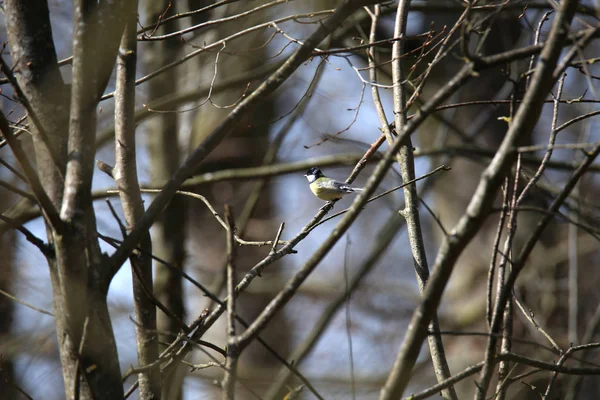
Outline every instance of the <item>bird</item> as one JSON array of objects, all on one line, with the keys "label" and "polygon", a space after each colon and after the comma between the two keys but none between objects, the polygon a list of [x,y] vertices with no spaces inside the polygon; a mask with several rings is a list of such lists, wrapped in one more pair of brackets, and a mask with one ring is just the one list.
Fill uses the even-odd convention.
[{"label": "bird", "polygon": [[326,177],[318,167],[311,167],[304,176],[306,177],[309,183],[309,186],[314,195],[318,198],[326,201],[339,200],[344,196],[351,193],[358,193],[362,191],[362,188],[356,188],[342,182]]}]

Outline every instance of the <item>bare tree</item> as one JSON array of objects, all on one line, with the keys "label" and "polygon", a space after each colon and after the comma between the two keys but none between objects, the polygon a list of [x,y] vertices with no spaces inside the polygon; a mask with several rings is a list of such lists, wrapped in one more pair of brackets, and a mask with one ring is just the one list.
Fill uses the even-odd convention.
[{"label": "bare tree", "polygon": [[[213,398],[425,398],[440,394],[444,399],[483,398],[595,398],[598,388],[597,358],[600,299],[596,289],[600,210],[596,203],[599,142],[594,119],[597,115],[598,9],[581,2],[477,2],[352,0],[296,2],[286,0],[137,2],[78,0],[68,12],[65,4],[8,0],[3,6],[8,44],[1,61],[4,107],[0,115],[2,179],[2,233],[3,267],[0,275],[2,338],[17,338],[0,347],[1,396],[87,399],[141,398],[174,399],[200,395]],[[341,167],[353,167],[345,183],[363,187],[354,198],[324,202],[312,196],[302,173],[315,165],[341,181]],[[60,360],[64,391],[38,383],[22,368],[24,354]],[[41,332],[26,328],[21,306],[54,318],[55,353],[16,343],[35,343]],[[23,290],[30,269],[41,275],[28,250],[32,245],[47,261],[52,294],[49,300]],[[72,12],[72,39],[53,34],[53,27]],[[52,301],[52,313],[34,304]],[[419,357],[427,339],[429,357]],[[121,283],[129,278],[134,284],[126,290]],[[59,62],[58,53],[73,54]]]}]

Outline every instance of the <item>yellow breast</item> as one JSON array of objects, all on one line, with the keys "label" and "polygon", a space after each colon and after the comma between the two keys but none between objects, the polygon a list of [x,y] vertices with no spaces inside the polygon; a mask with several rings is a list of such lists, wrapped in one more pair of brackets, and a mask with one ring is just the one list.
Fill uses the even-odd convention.
[{"label": "yellow breast", "polygon": [[317,180],[310,184],[310,188],[314,195],[320,199],[327,201],[337,200],[342,198],[346,193],[341,192],[338,190],[326,187],[324,187],[319,184],[319,180]]}]

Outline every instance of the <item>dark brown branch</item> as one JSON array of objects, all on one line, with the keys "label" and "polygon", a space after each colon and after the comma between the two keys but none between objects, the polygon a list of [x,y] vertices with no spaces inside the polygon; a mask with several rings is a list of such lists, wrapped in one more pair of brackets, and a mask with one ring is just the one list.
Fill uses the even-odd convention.
[{"label": "dark brown branch", "polygon": [[10,218],[0,214],[0,219],[13,229],[17,230],[24,235],[27,241],[28,241],[38,248],[45,256],[49,258],[54,257],[54,252],[53,248],[49,246],[42,240],[36,236],[30,231],[22,225],[16,222]]}]

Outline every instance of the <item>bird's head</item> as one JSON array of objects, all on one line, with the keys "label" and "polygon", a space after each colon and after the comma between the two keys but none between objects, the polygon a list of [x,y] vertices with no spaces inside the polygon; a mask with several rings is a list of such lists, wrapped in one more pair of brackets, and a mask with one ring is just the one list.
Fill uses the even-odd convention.
[{"label": "bird's head", "polygon": [[304,176],[306,177],[309,182],[310,183],[314,182],[317,179],[324,176],[320,169],[316,167],[311,167]]}]

